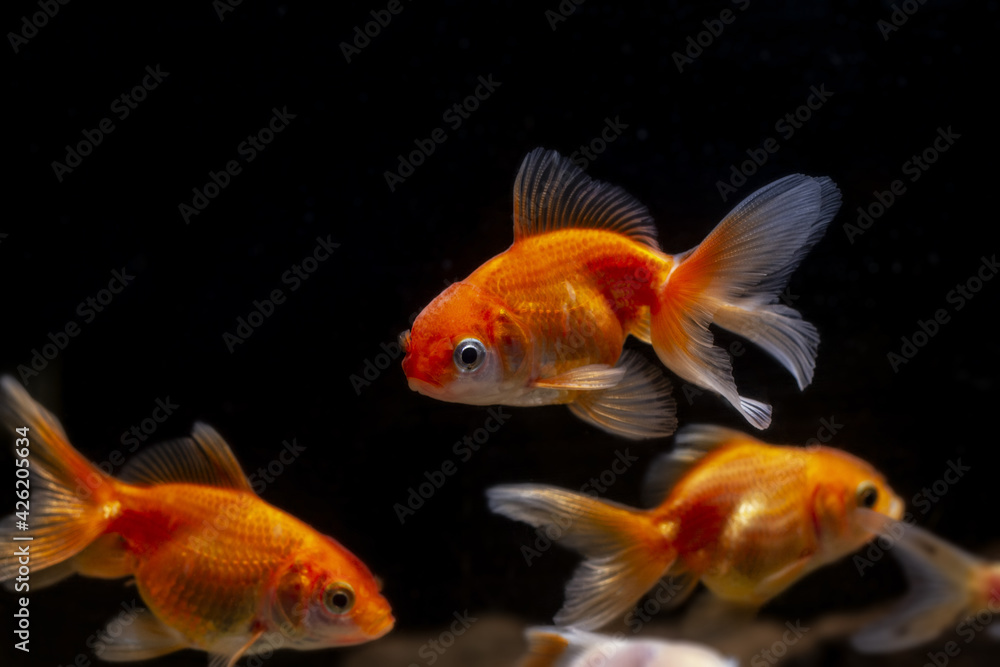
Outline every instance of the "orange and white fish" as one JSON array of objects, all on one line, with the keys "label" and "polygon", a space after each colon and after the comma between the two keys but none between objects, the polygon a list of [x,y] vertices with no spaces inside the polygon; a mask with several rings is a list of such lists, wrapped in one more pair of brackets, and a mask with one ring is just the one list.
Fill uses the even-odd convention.
[{"label": "orange and white fish", "polygon": [[1000,562],[991,562],[970,554],[926,530],[908,522],[891,521],[882,516],[872,515],[867,520],[869,527],[888,537],[889,550],[901,563],[910,587],[905,597],[894,606],[885,617],[859,632],[852,639],[852,644],[860,651],[867,653],[881,653],[906,650],[936,639],[948,629],[954,630],[954,638],[963,644],[971,641],[982,631],[1000,641],[1000,625],[993,620],[1000,611]]},{"label": "orange and white fish", "polygon": [[737,667],[737,659],[724,657],[712,648],[690,642],[655,639],[626,639],[622,636],[607,636],[578,630],[549,627],[536,627],[527,629],[526,634],[529,644],[529,654],[516,667],[733,667]]},{"label": "orange and white fish", "polygon": [[899,519],[904,505],[873,466],[845,452],[827,447],[774,446],[733,430],[702,425],[683,428],[676,437],[678,449],[656,461],[647,476],[645,491],[653,509],[643,510],[552,487],[531,484],[503,485],[487,490],[490,507],[495,512],[545,530],[547,536],[582,553],[586,557],[567,586],[565,604],[555,618],[556,624],[592,631],[623,615],[662,577],[671,576],[680,589],[671,602],[679,605],[700,579],[718,597],[748,607],[760,606],[808,573],[855,550],[876,534],[857,522],[858,507]]},{"label": "orange and white fish", "polygon": [[60,422],[10,377],[0,378],[0,418],[10,429],[19,429],[14,450],[31,471],[27,532],[15,531],[15,514],[0,521],[0,535],[32,536],[34,540],[19,542],[30,561],[30,577],[21,582],[13,547],[0,554],[0,581],[18,591],[33,590],[74,574],[102,578],[132,577],[146,607],[130,624],[118,624],[99,657],[109,661],[143,660],[189,647],[209,652],[213,667],[232,666],[241,656],[282,647],[305,650],[354,644],[378,638],[391,630],[395,620],[375,578],[360,560],[334,540],[257,497],[227,444],[212,427],[196,423],[192,437],[166,443],[138,453],[115,479],[87,460],[69,444]]},{"label": "orange and white fish", "polygon": [[756,428],[770,425],[770,405],[738,395],[728,354],[713,343],[709,325],[713,323],[753,341],[785,366],[803,389],[811,382],[819,339],[817,330],[778,298],[795,268],[821,236],[840,206],[840,194],[831,179],[791,175],[767,185],[736,206],[697,248],[673,256],[659,249],[654,225],[646,208],[620,188],[596,181],[560,154],[538,148],[527,155],[514,184],[514,244],[436,297],[399,338],[406,352],[402,365],[411,389],[439,400],[469,404],[527,406],[565,404],[579,417],[606,431],[631,438],[664,437],[676,429],[675,406],[668,381],[639,355],[622,352],[628,334],[650,344],[665,365],[684,380],[722,395]]}]

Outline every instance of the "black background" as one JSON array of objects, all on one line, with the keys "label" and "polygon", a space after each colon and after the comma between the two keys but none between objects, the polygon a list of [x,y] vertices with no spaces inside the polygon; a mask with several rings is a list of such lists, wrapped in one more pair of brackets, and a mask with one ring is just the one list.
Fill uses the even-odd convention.
[{"label": "black background", "polygon": [[[272,664],[430,664],[415,648],[446,629],[456,610],[538,624],[550,622],[577,557],[556,547],[528,568],[518,549],[536,537],[529,528],[488,514],[482,491],[494,483],[531,480],[575,488],[609,467],[619,449],[641,458],[606,495],[636,505],[644,467],[672,441],[628,443],[595,431],[559,407],[520,409],[468,462],[459,462],[452,444],[484,425],[487,409],[440,403],[409,391],[397,359],[358,392],[352,382],[448,282],[462,277],[511,243],[511,186],[522,156],[538,145],[570,153],[599,136],[609,117],[625,129],[587,168],[588,174],[623,186],[651,209],[668,253],[695,246],[739,199],[775,178],[794,172],[831,176],[843,192],[842,212],[790,282],[794,303],[823,335],[814,383],[802,393],[779,365],[753,349],[734,361],[741,392],[775,404],[771,442],[806,443],[828,419],[842,425],[830,443],[873,462],[907,500],[937,479],[958,456],[973,469],[918,521],[972,551],[986,554],[999,537],[995,522],[996,280],[958,310],[945,296],[996,253],[994,125],[976,121],[993,110],[997,5],[930,0],[885,40],[878,25],[894,12],[885,2],[717,3],[585,3],[552,27],[559,3],[402,3],[403,10],[348,62],[341,47],[387,3],[243,3],[222,16],[208,0],[176,7],[163,3],[106,9],[70,2],[15,53],[7,43],[6,213],[0,229],[0,284],[4,285],[1,371],[13,374],[72,320],[81,331],[27,386],[61,418],[76,447],[100,461],[166,397],[180,406],[151,439],[185,435],[195,419],[211,423],[226,437],[248,473],[270,463],[292,437],[307,450],[263,491],[264,498],[339,539],[384,578],[398,626],[383,642],[413,641],[396,662],[366,657],[372,646],[310,653],[278,653]],[[67,665],[130,593],[118,583],[77,579],[31,594],[31,656],[4,647],[20,665]],[[817,572],[768,605],[761,616],[778,621],[865,609],[903,589],[894,564],[861,578],[849,560]],[[680,401],[679,420],[750,428],[721,399],[707,395]],[[392,508],[448,458],[459,470],[403,525]],[[232,353],[222,339],[261,300],[280,287],[288,299]],[[177,209],[233,158],[243,169],[188,225]],[[886,358],[941,307],[951,319],[896,373]],[[439,127],[448,138],[393,192],[383,175]],[[726,202],[716,186],[771,136],[781,146]],[[898,178],[907,190],[853,243],[843,228]],[[831,638],[788,664],[882,664]],[[60,183],[51,167],[107,116],[116,126]],[[294,292],[281,277],[327,236],[341,246]],[[76,309],[124,267],[135,279],[89,324]],[[284,107],[295,117],[250,164],[237,147]],[[122,121],[111,102],[142,82],[147,65],[170,74]],[[960,136],[914,183],[902,165],[932,145],[940,127]],[[674,58],[726,8],[736,16],[681,72]],[[474,92],[481,75],[500,84],[456,130],[441,116]],[[788,138],[774,124],[806,102],[813,86],[833,94]],[[6,5],[4,32],[18,31],[39,6],[21,1]],[[955,664],[984,664],[993,647],[982,638]],[[155,664],[189,664],[204,657],[185,651]],[[487,651],[476,664],[502,664]],[[899,664],[923,664],[917,650]]]}]

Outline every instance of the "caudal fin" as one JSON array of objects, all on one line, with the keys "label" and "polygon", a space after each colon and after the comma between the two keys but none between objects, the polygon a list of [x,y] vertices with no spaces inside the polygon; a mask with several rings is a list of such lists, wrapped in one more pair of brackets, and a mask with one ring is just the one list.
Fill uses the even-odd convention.
[{"label": "caudal fin", "polygon": [[763,430],[770,424],[771,406],[739,395],[734,382],[730,359],[725,351],[714,345],[709,326],[713,322],[755,342],[787,368],[802,388],[811,381],[818,344],[818,332],[793,309],[776,301],[798,264],[820,238],[840,206],[840,192],[829,178],[814,178],[798,174],[788,176],[762,188],[735,207],[699,246],[674,258],[678,261],[661,290],[660,308],[652,314],[651,341],[661,361],[682,378],[723,395],[752,425]]},{"label": "caudal fin", "polygon": [[567,586],[565,604],[555,617],[556,624],[587,630],[596,629],[625,614],[670,568],[676,557],[647,512],[557,488],[539,485],[499,485],[487,491],[490,508],[495,512],[545,530],[546,536],[581,553],[585,558]]},{"label": "caudal fin", "polygon": [[915,525],[894,521],[873,512],[858,510],[859,521],[872,532],[881,532],[893,541],[891,551],[902,565],[909,585],[908,593],[882,618],[853,636],[851,642],[857,650],[867,653],[881,653],[905,650],[933,640],[949,628],[954,628],[962,614],[973,614],[980,610],[975,598],[982,594],[981,607],[986,608],[989,590],[977,591],[977,583],[984,580],[981,574],[987,571],[989,564]]},{"label": "caudal fin", "polygon": [[[27,481],[27,505],[19,505],[17,509],[28,507],[22,514],[15,513],[0,520],[0,536],[10,541],[13,536],[33,538],[16,544],[26,546],[30,559],[33,589],[41,582],[52,583],[74,571],[66,562],[84,550],[102,534],[107,522],[101,511],[102,505],[113,498],[114,490],[112,479],[88,461],[70,445],[59,421],[45,408],[33,400],[19,383],[9,375],[0,379],[0,420],[6,428],[3,437],[13,438],[19,469],[23,460],[31,474]],[[7,549],[0,557],[0,582],[6,582],[17,576],[19,565],[17,556],[11,556],[13,549]]]}]

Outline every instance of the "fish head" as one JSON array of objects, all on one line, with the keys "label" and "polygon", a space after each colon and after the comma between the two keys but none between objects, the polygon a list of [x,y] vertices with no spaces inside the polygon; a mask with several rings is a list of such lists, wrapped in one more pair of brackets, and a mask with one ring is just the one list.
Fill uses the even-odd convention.
[{"label": "fish head", "polygon": [[303,550],[277,579],[277,586],[272,601],[272,613],[275,624],[297,649],[302,650],[359,644],[379,638],[392,630],[395,621],[389,603],[381,594],[381,581],[375,577],[362,562],[332,538],[324,537],[324,542],[318,550],[311,552]]},{"label": "fish head", "polygon": [[870,527],[870,523],[859,519],[861,514],[873,512],[894,520],[902,519],[905,503],[891,488],[883,475],[867,462],[840,450],[829,448],[817,448],[818,458],[814,460],[813,474],[814,486],[813,503],[814,520],[820,534],[820,538],[833,555],[842,555],[855,550],[876,536]]},{"label": "fish head", "polygon": [[475,405],[490,405],[503,403],[504,399],[527,385],[530,372],[529,339],[526,330],[498,296],[477,286],[464,282],[456,282],[449,286],[422,311],[414,321],[411,329],[399,337],[405,351],[402,366],[411,389],[438,400]]}]

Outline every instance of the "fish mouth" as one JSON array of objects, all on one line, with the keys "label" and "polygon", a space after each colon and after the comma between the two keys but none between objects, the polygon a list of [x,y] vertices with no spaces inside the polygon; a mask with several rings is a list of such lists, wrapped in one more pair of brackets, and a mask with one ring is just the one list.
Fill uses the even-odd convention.
[{"label": "fish mouth", "polygon": [[382,637],[394,628],[395,620],[390,610],[386,612],[372,623],[368,633],[372,640]]},{"label": "fish mouth", "polygon": [[442,389],[443,385],[431,376],[419,370],[411,369],[406,373],[410,389],[419,393],[427,395],[432,395]]}]

